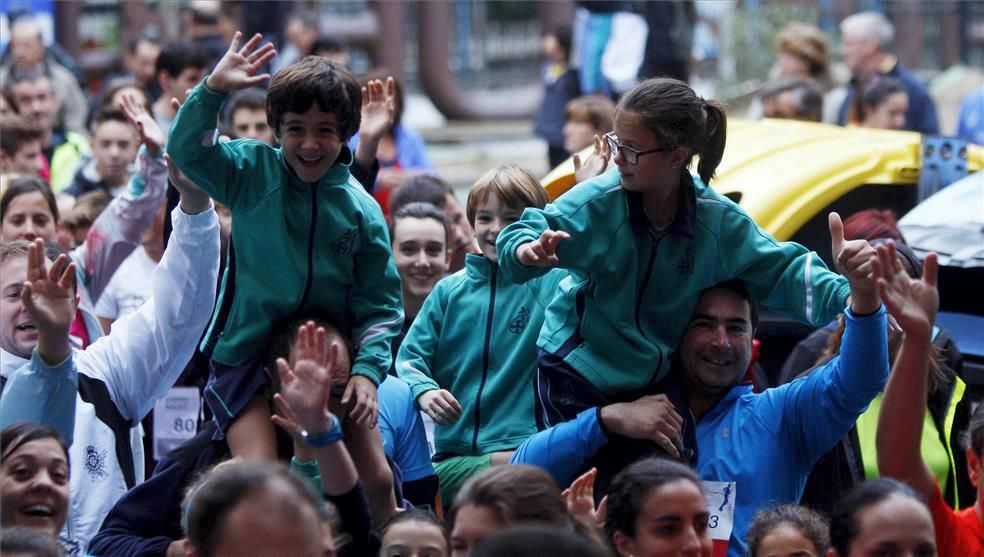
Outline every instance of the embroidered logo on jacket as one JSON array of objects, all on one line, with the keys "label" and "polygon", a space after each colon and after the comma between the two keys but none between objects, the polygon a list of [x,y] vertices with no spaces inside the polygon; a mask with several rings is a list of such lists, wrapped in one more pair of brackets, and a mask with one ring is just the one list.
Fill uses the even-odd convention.
[{"label": "embroidered logo on jacket", "polygon": [[525,329],[530,320],[531,312],[528,306],[522,306],[519,310],[518,314],[510,323],[508,329],[510,333],[518,335]]},{"label": "embroidered logo on jacket", "polygon": [[335,254],[342,255],[350,255],[352,252],[357,233],[357,229],[354,227],[345,231],[340,238],[332,242],[331,248]]},{"label": "embroidered logo on jacket", "polygon": [[689,275],[693,273],[694,257],[694,249],[693,244],[688,244],[684,254],[678,262],[677,269],[678,274],[683,275]]},{"label": "embroidered logo on jacket", "polygon": [[100,450],[97,446],[89,445],[84,449],[84,468],[92,480],[100,480],[108,477],[107,462],[106,464],[107,454],[107,450]]}]

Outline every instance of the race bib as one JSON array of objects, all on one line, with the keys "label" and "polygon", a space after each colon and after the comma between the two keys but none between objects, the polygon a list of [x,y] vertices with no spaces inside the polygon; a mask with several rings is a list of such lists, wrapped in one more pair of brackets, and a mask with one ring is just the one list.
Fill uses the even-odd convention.
[{"label": "race bib", "polygon": [[153,435],[154,459],[159,461],[166,454],[182,443],[194,437],[197,432],[197,420],[201,406],[201,400],[198,389],[192,387],[174,387],[154,405],[154,424]]},{"label": "race bib", "polygon": [[736,482],[706,481],[702,482],[710,515],[708,527],[713,543],[713,557],[726,557],[729,542],[733,529],[736,488]]}]

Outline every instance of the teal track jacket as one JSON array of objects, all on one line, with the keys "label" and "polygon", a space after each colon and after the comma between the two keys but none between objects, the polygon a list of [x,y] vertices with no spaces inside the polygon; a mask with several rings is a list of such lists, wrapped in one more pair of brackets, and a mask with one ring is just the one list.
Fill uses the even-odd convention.
[{"label": "teal track jacket", "polygon": [[[207,89],[203,81],[189,96],[174,120],[167,147],[171,159],[197,185],[231,210],[234,223],[232,234],[234,259],[224,274],[220,297],[205,343],[215,343],[213,359],[227,365],[237,365],[260,353],[276,326],[298,316],[318,315],[330,319],[345,335],[351,335],[356,354],[351,373],[368,377],[378,384],[389,368],[392,359],[390,342],[400,331],[403,318],[401,284],[392,256],[386,223],[378,204],[349,173],[352,152],[344,146],[335,164],[317,184],[300,181],[288,167],[281,150],[253,140],[217,141],[216,120],[226,96]],[[217,323],[221,308],[231,303],[225,325]]]},{"label": "teal track jacket", "polygon": [[844,310],[850,289],[846,279],[828,270],[818,255],[797,244],[778,242],[758,227],[740,207],[685,171],[680,174],[683,193],[673,224],[661,230],[653,227],[643,211],[641,194],[625,191],[616,169],[578,185],[543,209],[526,209],[520,221],[510,225],[498,235],[497,246],[502,274],[521,283],[549,271],[544,268],[526,267],[517,260],[516,251],[520,245],[535,240],[547,229],[566,231],[572,237],[558,244],[560,267],[585,275],[583,280],[566,282],[550,305],[537,345],[542,349],[559,356],[603,392],[611,395],[646,388],[663,378],[670,368],[670,355],[679,342],[702,290],[733,277],[744,281],[751,295],[765,306],[818,326],[826,325]]},{"label": "teal track jacket", "polygon": [[461,404],[463,411],[457,423],[435,427],[436,452],[475,456],[515,448],[536,431],[533,382],[537,364],[536,340],[543,322],[545,308],[569,273],[559,269],[521,285],[505,280],[498,266],[481,255],[469,254],[464,269],[440,281],[428,297],[405,338],[398,353],[396,366],[399,377],[410,385],[413,399],[430,390],[447,389]]}]

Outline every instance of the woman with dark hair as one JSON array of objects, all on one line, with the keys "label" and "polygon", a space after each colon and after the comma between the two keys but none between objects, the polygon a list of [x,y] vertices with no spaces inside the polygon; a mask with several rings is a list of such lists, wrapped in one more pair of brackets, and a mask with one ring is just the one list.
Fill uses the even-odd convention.
[{"label": "woman with dark hair", "polygon": [[58,205],[51,189],[39,178],[30,175],[14,179],[0,198],[0,241],[6,242],[21,238],[32,241],[37,237],[50,242],[54,241],[59,215]]},{"label": "woman with dark hair", "polygon": [[639,461],[619,473],[609,487],[607,498],[607,512],[605,520],[605,536],[621,557],[670,557],[680,555],[710,557],[712,550],[712,542],[708,526],[710,517],[701,482],[694,471],[683,464],[663,459],[650,458]]},{"label": "woman with dark hair", "polygon": [[894,78],[886,77],[878,77],[864,89],[861,97],[863,114],[861,126],[867,128],[874,128],[896,130],[905,130],[905,119],[909,103],[908,94],[902,83]]},{"label": "woman with dark hair", "polygon": [[876,554],[876,548],[892,547],[897,555],[934,556],[936,552],[933,522],[925,503],[910,487],[894,479],[881,478],[861,484],[844,495],[831,516],[830,525],[830,538],[835,557],[859,557]]},{"label": "woman with dark hair", "polygon": [[54,429],[37,424],[23,423],[7,427],[0,432],[0,527],[23,526],[39,529],[56,539],[67,519],[69,502],[69,460],[67,447]]},{"label": "woman with dark hair", "polygon": [[542,469],[525,465],[493,466],[467,482],[456,496],[451,515],[451,548],[453,557],[466,557],[471,554],[476,544],[503,528],[514,525],[537,524],[569,529],[582,536],[584,544],[600,544],[596,532],[568,512],[566,501],[560,490],[548,474]]}]

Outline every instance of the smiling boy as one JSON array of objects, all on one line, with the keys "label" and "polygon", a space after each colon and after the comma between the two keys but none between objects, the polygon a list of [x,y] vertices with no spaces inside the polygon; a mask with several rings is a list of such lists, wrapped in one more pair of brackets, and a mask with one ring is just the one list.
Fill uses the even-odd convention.
[{"label": "smiling boy", "polygon": [[262,368],[262,349],[275,326],[300,314],[317,315],[338,324],[343,333],[352,339],[356,354],[343,402],[353,402],[351,416],[359,422],[376,421],[376,386],[390,367],[392,338],[400,331],[403,318],[400,280],[392,260],[386,224],[378,204],[348,172],[354,156],[345,144],[360,125],[361,88],[348,71],[324,59],[310,56],[281,70],[271,82],[267,98],[267,119],[281,146],[277,148],[255,140],[217,141],[215,122],[228,93],[261,83],[270,77],[256,72],[276,55],[271,44],[258,47],[261,37],[256,35],[240,48],[239,32],[211,75],[193,90],[175,118],[168,144],[170,158],[196,183],[231,210],[236,225],[232,231],[233,255],[224,277],[222,293],[202,349],[212,349],[213,371],[205,395],[234,454],[273,459],[275,448],[269,406],[261,396],[268,382]]}]

